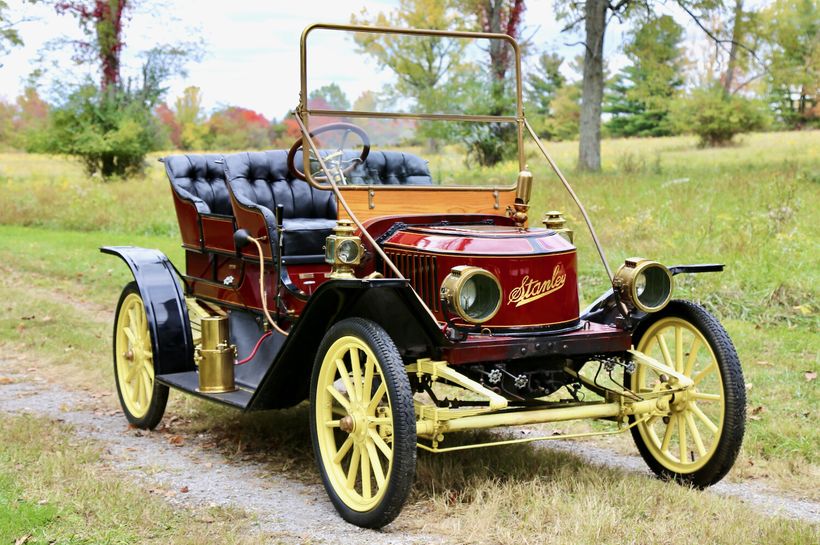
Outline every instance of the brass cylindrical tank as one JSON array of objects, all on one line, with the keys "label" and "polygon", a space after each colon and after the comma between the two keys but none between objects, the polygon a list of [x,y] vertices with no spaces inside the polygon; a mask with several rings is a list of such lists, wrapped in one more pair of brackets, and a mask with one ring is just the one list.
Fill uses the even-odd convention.
[{"label": "brass cylindrical tank", "polygon": [[211,316],[201,318],[201,344],[196,350],[195,359],[199,369],[199,390],[204,393],[222,393],[236,390],[234,375],[234,363],[236,356],[236,347],[230,344],[228,318],[223,316]]}]

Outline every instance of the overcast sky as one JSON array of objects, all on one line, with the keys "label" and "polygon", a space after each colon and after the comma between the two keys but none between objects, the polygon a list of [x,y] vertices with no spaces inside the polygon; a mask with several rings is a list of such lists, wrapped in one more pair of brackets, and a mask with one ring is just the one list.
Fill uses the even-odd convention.
[{"label": "overcast sky", "polygon": [[[137,53],[158,44],[201,38],[205,46],[205,55],[201,62],[189,64],[187,77],[172,79],[167,99],[170,104],[188,84],[201,87],[204,105],[208,110],[221,105],[235,105],[250,108],[271,117],[280,118],[297,104],[299,73],[299,37],[305,26],[315,22],[348,23],[351,14],[366,7],[371,14],[392,9],[398,4],[397,0],[344,1],[340,0],[296,0],[168,1],[148,0],[142,2],[127,22],[125,65],[132,70],[140,65]],[[73,17],[56,15],[51,7],[22,5],[21,0],[11,0],[12,15],[17,18],[27,17],[32,20],[19,24],[19,31],[26,44],[0,59],[0,98],[11,99],[20,93],[40,51],[46,42],[60,36],[79,38],[78,24]],[[526,36],[531,36],[535,51],[555,49],[567,58],[583,53],[582,46],[566,46],[579,38],[560,33],[561,26],[555,19],[551,0],[530,0],[525,14]],[[324,61],[337,64],[347,74],[373,89],[372,67],[360,62],[348,62],[330,52]],[[622,28],[615,23],[607,33],[606,48],[610,70],[618,70],[625,62],[619,51]],[[52,53],[49,58],[58,59],[61,67],[71,67],[69,56],[59,57]],[[66,77],[79,76],[78,70],[74,69]]]}]

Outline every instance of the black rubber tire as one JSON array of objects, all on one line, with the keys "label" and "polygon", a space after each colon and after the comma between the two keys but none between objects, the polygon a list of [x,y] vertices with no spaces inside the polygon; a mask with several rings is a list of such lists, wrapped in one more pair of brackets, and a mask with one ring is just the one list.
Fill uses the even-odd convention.
[{"label": "black rubber tire", "polygon": [[[392,522],[401,511],[408,497],[415,478],[416,464],[416,422],[412,394],[407,373],[399,352],[392,340],[382,327],[371,321],[359,318],[349,318],[339,322],[329,329],[319,347],[314,365],[311,379],[310,398],[311,410],[310,427],[315,460],[327,492],[335,507],[344,520],[360,527],[378,529]],[[344,336],[355,336],[368,345],[377,358],[384,377],[392,409],[393,423],[393,463],[384,496],[378,504],[369,511],[356,511],[347,506],[334,489],[329,479],[321,457],[317,435],[316,408],[316,393],[319,374],[325,354],[334,342]]]},{"label": "black rubber tire", "polygon": [[152,393],[147,413],[141,417],[136,417],[130,412],[125,402],[121,391],[116,359],[117,351],[117,332],[121,306],[128,295],[135,294],[141,297],[137,284],[132,281],[124,287],[119,299],[115,315],[113,334],[113,362],[114,376],[117,392],[121,407],[129,423],[138,428],[152,430],[158,425],[164,415],[169,394],[169,387],[154,380]]},{"label": "black rubber tire", "polygon": [[[649,450],[636,426],[631,429],[633,438],[641,455],[651,470],[660,478],[699,488],[704,488],[719,482],[733,466],[740,451],[745,430],[746,414],[746,392],[741,364],[734,346],[727,333],[718,320],[700,305],[684,300],[673,300],[660,312],[652,314],[640,324],[633,335],[633,344],[636,348],[642,337],[655,322],[664,318],[673,317],[684,319],[700,331],[709,344],[716,358],[721,379],[723,383],[725,404],[723,428],[716,449],[704,466],[691,473],[680,473],[671,470],[662,465]],[[626,375],[626,386],[630,388],[632,375]]]}]

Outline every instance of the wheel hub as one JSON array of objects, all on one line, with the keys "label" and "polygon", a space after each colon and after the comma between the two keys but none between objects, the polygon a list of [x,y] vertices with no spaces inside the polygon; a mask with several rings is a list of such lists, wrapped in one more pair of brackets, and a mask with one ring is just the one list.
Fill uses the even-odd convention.
[{"label": "wheel hub", "polygon": [[355,429],[355,422],[353,418],[349,415],[344,417],[340,421],[340,428],[345,432],[349,434],[353,433]]}]

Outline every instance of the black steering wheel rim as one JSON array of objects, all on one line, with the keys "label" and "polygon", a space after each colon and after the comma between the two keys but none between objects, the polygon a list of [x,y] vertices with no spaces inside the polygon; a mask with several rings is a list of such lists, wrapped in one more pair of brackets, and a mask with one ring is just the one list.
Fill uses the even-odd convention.
[{"label": "black steering wheel rim", "polygon": [[[334,130],[344,130],[348,133],[352,132],[359,136],[362,141],[363,148],[360,156],[352,161],[350,165],[346,167],[342,170],[342,174],[347,175],[358,165],[364,163],[370,152],[370,141],[366,132],[360,127],[350,123],[339,122],[335,123],[330,123],[317,128],[309,133],[311,137]],[[301,180],[307,180],[305,173],[299,170],[295,165],[295,158],[298,151],[302,146],[302,138],[298,138],[294,143],[289,150],[287,158],[287,165],[289,170],[293,176]],[[321,178],[313,175],[313,179],[317,181],[326,181],[326,176],[320,174]]]}]

